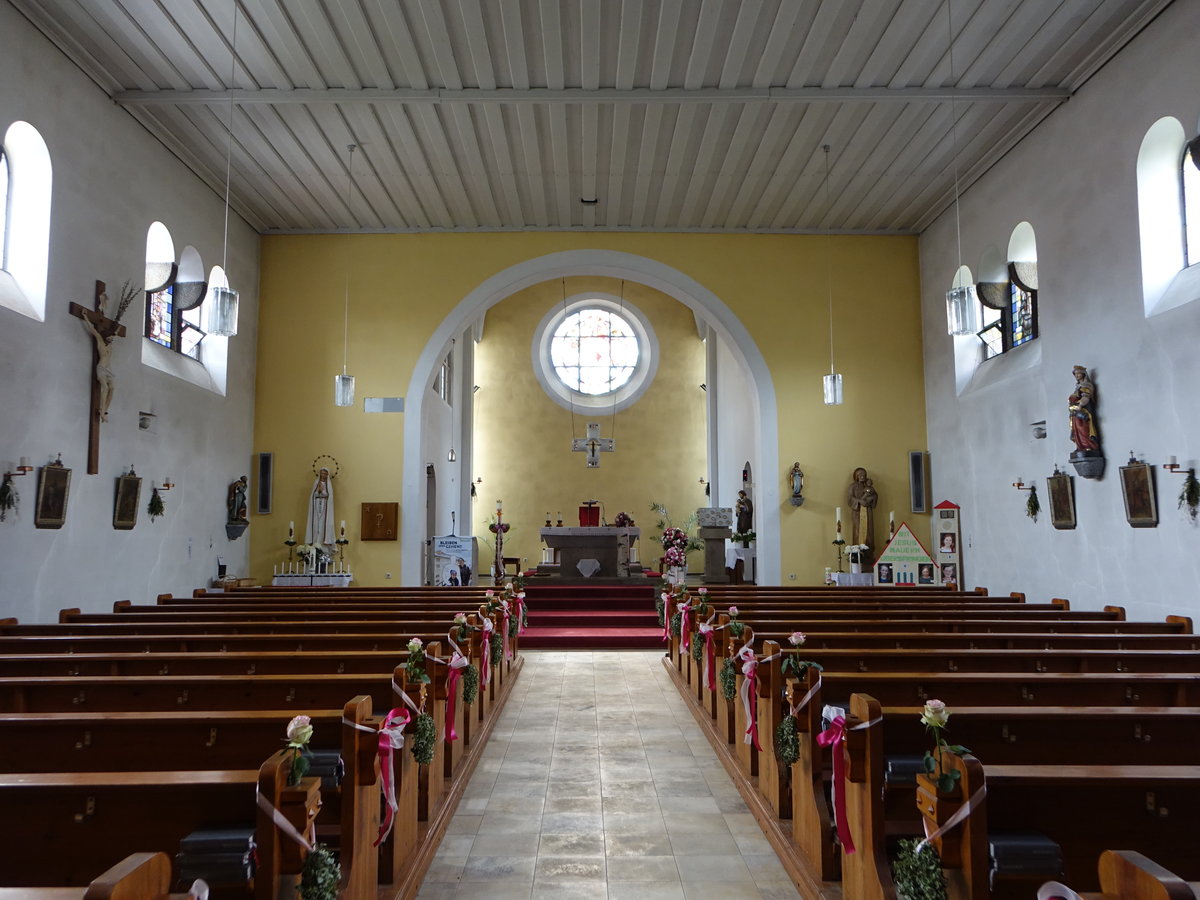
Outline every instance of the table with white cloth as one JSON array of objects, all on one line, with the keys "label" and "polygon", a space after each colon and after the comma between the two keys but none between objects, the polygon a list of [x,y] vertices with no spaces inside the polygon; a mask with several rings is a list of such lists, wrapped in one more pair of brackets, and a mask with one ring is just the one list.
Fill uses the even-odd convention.
[{"label": "table with white cloth", "polygon": [[742,561],[743,581],[749,583],[757,583],[756,563],[757,559],[756,546],[746,547],[737,544],[726,545],[725,552],[725,567],[731,572],[736,573],[738,560]]},{"label": "table with white cloth", "polygon": [[874,576],[870,571],[865,573],[831,573],[835,584],[839,586],[870,586],[874,584]]},{"label": "table with white cloth", "polygon": [[344,573],[294,574],[277,574],[273,576],[272,586],[283,586],[346,587],[350,586],[353,576],[349,571]]}]

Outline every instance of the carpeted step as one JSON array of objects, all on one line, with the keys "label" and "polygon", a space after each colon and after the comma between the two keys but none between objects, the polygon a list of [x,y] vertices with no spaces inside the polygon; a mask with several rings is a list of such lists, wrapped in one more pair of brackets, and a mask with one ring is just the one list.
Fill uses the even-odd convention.
[{"label": "carpeted step", "polygon": [[588,627],[654,627],[657,623],[657,615],[652,608],[648,610],[637,611],[615,610],[546,610],[538,609],[533,619],[539,626],[583,628]]},{"label": "carpeted step", "polygon": [[625,627],[605,627],[571,628],[543,627],[531,625],[521,637],[521,649],[662,649],[661,628]]}]

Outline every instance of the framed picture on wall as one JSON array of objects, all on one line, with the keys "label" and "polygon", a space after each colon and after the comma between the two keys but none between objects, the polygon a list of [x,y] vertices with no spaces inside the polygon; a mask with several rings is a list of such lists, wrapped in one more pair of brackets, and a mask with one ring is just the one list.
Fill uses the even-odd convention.
[{"label": "framed picture on wall", "polygon": [[1131,459],[1127,465],[1120,468],[1122,490],[1127,520],[1132,527],[1156,527],[1158,523],[1153,466]]},{"label": "framed picture on wall", "polygon": [[63,466],[60,461],[43,466],[40,470],[34,523],[36,528],[61,529],[65,522],[71,475],[72,470]]},{"label": "framed picture on wall", "polygon": [[127,475],[119,476],[116,480],[116,495],[114,507],[113,528],[119,530],[131,530],[136,525],[142,478],[131,473]]},{"label": "framed picture on wall", "polygon": [[1073,494],[1073,485],[1071,476],[1057,471],[1047,478],[1047,492],[1050,509],[1051,524],[1054,528],[1062,530],[1074,529],[1076,525],[1076,517]]}]

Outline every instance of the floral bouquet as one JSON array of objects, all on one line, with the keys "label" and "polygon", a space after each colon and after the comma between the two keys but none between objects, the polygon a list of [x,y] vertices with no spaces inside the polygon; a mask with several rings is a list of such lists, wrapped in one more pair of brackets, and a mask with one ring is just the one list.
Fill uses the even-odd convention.
[{"label": "floral bouquet", "polygon": [[947,772],[943,766],[943,751],[948,750],[956,754],[971,752],[963,746],[949,744],[943,736],[943,732],[947,729],[950,712],[943,701],[936,699],[929,699],[925,704],[920,720],[933,735],[935,744],[934,752],[925,751],[924,760],[924,771],[935,779],[938,791],[945,793],[952,791],[961,776],[957,770]]},{"label": "floral bouquet", "polygon": [[286,729],[286,748],[293,750],[293,756],[289,778],[288,785],[294,787],[300,785],[301,780],[308,771],[310,766],[310,761],[305,754],[313,733],[313,728],[310,717],[306,715],[298,715],[291,720]]},{"label": "floral bouquet", "polygon": [[423,643],[420,638],[414,637],[408,641],[407,648],[409,654],[406,669],[409,682],[414,683],[430,683],[431,679],[425,672],[425,654],[423,648]]},{"label": "floral bouquet", "polygon": [[[790,674],[798,677],[803,677],[805,670],[813,666],[819,671],[823,671],[823,667],[814,661],[799,659],[795,653],[785,654],[781,666],[781,671],[786,676]],[[787,641],[790,646],[797,649],[807,641],[807,636],[802,632],[798,630],[793,632],[788,636]]]},{"label": "floral bouquet", "polygon": [[624,511],[617,514],[614,520],[614,525],[617,527],[633,527],[635,523],[632,517]]},{"label": "floral bouquet", "polygon": [[682,552],[686,551],[689,540],[686,532],[677,527],[669,526],[663,530],[661,541],[665,551],[673,548],[677,548]]}]

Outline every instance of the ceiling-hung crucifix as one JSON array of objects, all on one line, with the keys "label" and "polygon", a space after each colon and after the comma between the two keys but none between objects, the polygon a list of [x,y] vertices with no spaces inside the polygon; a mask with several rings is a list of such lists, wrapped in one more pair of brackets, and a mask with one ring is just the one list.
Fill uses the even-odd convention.
[{"label": "ceiling-hung crucifix", "polygon": [[572,452],[586,452],[586,467],[591,468],[600,467],[600,452],[613,452],[615,448],[615,441],[611,438],[600,438],[600,423],[587,423],[587,436],[583,438],[572,438]]}]

